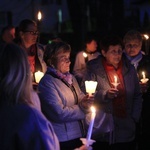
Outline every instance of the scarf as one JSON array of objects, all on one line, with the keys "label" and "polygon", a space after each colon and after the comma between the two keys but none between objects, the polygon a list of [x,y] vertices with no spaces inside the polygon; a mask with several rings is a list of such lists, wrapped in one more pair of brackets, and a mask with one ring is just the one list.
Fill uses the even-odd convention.
[{"label": "scarf", "polygon": [[142,58],[142,53],[140,51],[139,54],[137,56],[133,57],[128,56],[125,52],[125,54],[130,61],[132,65],[133,64],[135,68],[136,70],[137,68],[139,63]]},{"label": "scarf", "polygon": [[49,67],[48,68],[47,73],[51,74],[52,76],[56,76],[58,78],[62,80],[65,80],[68,84],[72,85],[72,76],[69,72],[65,73],[62,73],[58,70],[51,66]]},{"label": "scarf", "polygon": [[121,118],[125,118],[126,116],[126,105],[125,96],[126,98],[125,89],[124,82],[122,72],[122,60],[119,64],[118,68],[116,69],[115,70],[114,66],[107,64],[106,60],[103,60],[102,62],[106,72],[108,79],[109,82],[111,87],[112,87],[114,86],[110,83],[114,82],[114,76],[117,76],[118,82],[120,83],[117,88],[119,91],[119,93],[117,97],[116,97],[112,100],[113,108],[113,114],[117,117]]}]

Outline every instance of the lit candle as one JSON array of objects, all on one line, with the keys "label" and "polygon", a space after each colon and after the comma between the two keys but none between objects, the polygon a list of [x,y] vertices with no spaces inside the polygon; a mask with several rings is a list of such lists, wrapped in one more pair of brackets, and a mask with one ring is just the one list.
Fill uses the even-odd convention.
[{"label": "lit candle", "polygon": [[114,82],[111,84],[113,84],[115,89],[117,89],[118,84],[119,84],[117,80],[117,76],[114,76]]},{"label": "lit candle", "polygon": [[37,17],[39,21],[42,19],[42,14],[39,10],[38,15]]},{"label": "lit candle", "polygon": [[145,76],[145,72],[143,70],[142,75],[144,80],[146,77]]},{"label": "lit candle", "polygon": [[143,70],[142,74],[143,78],[141,80],[142,83],[145,83],[150,79],[146,78],[145,73]]},{"label": "lit candle", "polygon": [[89,62],[88,61],[88,57],[87,53],[83,52],[83,56],[85,60],[85,63]]},{"label": "lit candle", "polygon": [[92,96],[93,92],[94,94],[97,86],[97,82],[95,81],[85,81],[85,85],[86,91],[89,95],[90,96]]},{"label": "lit candle", "polygon": [[35,82],[38,83],[39,83],[39,82],[43,76],[45,74],[42,72],[38,71],[36,72],[35,73]]},{"label": "lit candle", "polygon": [[87,139],[88,142],[91,138],[93,127],[96,114],[96,111],[94,107],[92,105],[91,108],[91,118],[88,130],[86,139]]},{"label": "lit candle", "polygon": [[85,57],[86,59],[87,55],[84,51],[83,53],[83,57]]}]

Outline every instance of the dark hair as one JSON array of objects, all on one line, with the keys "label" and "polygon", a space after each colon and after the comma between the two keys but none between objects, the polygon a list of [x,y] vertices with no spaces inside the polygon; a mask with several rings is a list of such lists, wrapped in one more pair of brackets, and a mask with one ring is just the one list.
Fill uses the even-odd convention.
[{"label": "dark hair", "polygon": [[47,45],[45,49],[44,56],[44,58],[43,58],[45,62],[47,65],[47,66],[54,65],[55,65],[57,55],[60,53],[71,52],[71,48],[70,45],[65,42],[61,41],[53,41],[52,43],[48,44]]},{"label": "dark hair", "polygon": [[31,100],[31,96],[32,86],[30,69],[29,65],[25,51],[21,49],[18,45],[12,44],[5,44],[1,47],[0,54],[0,102],[4,101],[12,104],[16,104],[21,102],[26,103],[32,103]]},{"label": "dark hair", "polygon": [[91,35],[90,35],[86,36],[86,37],[83,44],[83,49],[86,49],[86,44],[88,44],[92,42],[93,40],[96,41],[97,41],[96,37]]},{"label": "dark hair", "polygon": [[100,47],[102,51],[103,49],[106,53],[108,50],[110,45],[114,45],[113,46],[117,45],[121,45],[122,49],[123,48],[123,44],[122,40],[119,36],[113,35],[108,35],[110,36],[105,36],[100,42]]},{"label": "dark hair", "polygon": [[8,26],[3,27],[1,33],[2,36],[5,32],[5,31],[13,29],[14,29],[16,28],[12,25],[8,25]]},{"label": "dark hair", "polygon": [[19,33],[20,31],[24,31],[23,32],[27,30],[29,25],[33,24],[33,25],[37,26],[37,23],[34,21],[29,19],[25,19],[21,21],[18,28]]}]

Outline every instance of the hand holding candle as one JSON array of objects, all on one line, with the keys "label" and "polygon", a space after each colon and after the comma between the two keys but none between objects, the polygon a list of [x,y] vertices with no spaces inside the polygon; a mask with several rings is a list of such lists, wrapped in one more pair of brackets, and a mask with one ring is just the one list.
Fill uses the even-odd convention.
[{"label": "hand holding candle", "polygon": [[145,73],[143,70],[142,74],[143,78],[141,80],[142,83],[148,83],[146,82],[150,79],[146,78]]},{"label": "hand holding candle", "polygon": [[85,85],[86,91],[89,95],[89,97],[92,96],[93,92],[94,94],[97,86],[97,82],[95,81],[85,81]]},{"label": "hand holding candle", "polygon": [[35,82],[38,83],[39,83],[39,82],[43,76],[45,74],[43,72],[37,71],[39,72],[35,72]]}]

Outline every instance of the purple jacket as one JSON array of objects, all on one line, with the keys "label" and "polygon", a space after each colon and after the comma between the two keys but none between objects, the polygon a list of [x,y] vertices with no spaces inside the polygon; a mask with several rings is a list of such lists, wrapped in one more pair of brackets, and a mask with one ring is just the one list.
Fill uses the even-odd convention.
[{"label": "purple jacket", "polygon": [[46,119],[42,113],[36,109],[26,105],[20,104],[14,106],[10,105],[5,105],[1,107],[0,108],[0,149],[5,150],[60,150],[58,140],[55,134],[50,122]]}]

